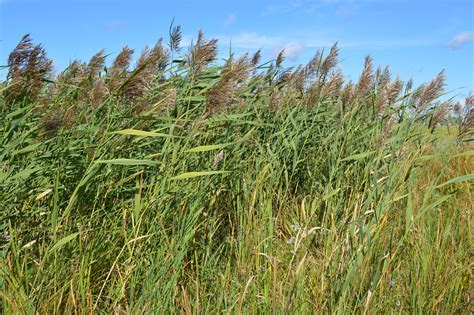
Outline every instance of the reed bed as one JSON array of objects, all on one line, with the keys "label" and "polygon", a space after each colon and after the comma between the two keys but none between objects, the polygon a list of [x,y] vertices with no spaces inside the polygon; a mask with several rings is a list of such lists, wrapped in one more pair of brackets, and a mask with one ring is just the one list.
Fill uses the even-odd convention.
[{"label": "reed bed", "polygon": [[217,60],[217,40],[206,39],[202,31],[188,49],[180,46],[181,28],[173,27],[166,42],[160,39],[154,47],[144,49],[131,67],[134,50],[126,46],[114,59],[101,50],[87,62],[76,61],[56,76],[44,49],[25,36],[8,58],[8,79],[1,84],[0,167],[0,309],[2,313],[117,313],[469,313],[473,297],[472,264],[473,96],[461,103],[440,102],[445,80],[444,72],[419,88],[392,77],[389,68],[375,68],[369,55],[358,82],[346,82],[338,64],[338,45],[317,53],[308,64],[292,68],[284,68],[284,50],[274,60],[262,64],[260,52]]}]

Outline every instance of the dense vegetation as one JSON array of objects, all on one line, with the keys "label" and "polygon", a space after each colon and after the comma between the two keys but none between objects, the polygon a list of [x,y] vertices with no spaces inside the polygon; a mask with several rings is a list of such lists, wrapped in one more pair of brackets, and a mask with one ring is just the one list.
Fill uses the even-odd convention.
[{"label": "dense vegetation", "polygon": [[76,61],[58,75],[53,75],[52,63],[41,46],[25,36],[8,58],[8,79],[1,85],[0,110],[0,309],[2,313],[137,313],[141,312],[202,313],[292,313],[351,312],[467,313],[472,299],[472,152],[473,96],[459,104],[436,101],[443,92],[444,73],[418,88],[391,77],[389,69],[374,68],[368,56],[358,82],[345,82],[337,62],[338,48],[335,44],[328,53],[318,52],[307,65],[289,69],[283,67],[284,51],[273,62],[260,63],[260,53],[217,60],[217,41],[205,39],[201,33],[187,51],[180,51],[180,27],[171,29],[169,44],[160,40],[154,47],[144,49],[131,70],[132,49],[125,47],[107,67],[105,51],[98,52],[88,63]]}]

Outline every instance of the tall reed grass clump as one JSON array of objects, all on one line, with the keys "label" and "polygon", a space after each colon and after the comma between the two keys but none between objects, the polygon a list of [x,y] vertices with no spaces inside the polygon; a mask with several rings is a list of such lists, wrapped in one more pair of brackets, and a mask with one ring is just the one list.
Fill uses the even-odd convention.
[{"label": "tall reed grass clump", "polygon": [[473,295],[472,262],[473,96],[460,103],[438,102],[446,80],[443,72],[420,88],[392,76],[388,67],[376,69],[368,56],[358,82],[346,82],[338,64],[338,45],[316,53],[307,65],[285,69],[283,50],[275,60],[262,64],[260,52],[217,60],[217,40],[207,39],[201,31],[189,48],[181,48],[181,28],[173,27],[166,42],[161,39],[154,46],[143,49],[132,67],[134,50],[126,47],[107,63],[105,50],[97,53],[88,62],[74,61],[62,72],[53,76],[52,64],[42,46],[33,44],[27,34],[9,56],[7,80],[0,86],[0,309],[2,313],[43,313],[47,314],[126,313],[469,313]]}]

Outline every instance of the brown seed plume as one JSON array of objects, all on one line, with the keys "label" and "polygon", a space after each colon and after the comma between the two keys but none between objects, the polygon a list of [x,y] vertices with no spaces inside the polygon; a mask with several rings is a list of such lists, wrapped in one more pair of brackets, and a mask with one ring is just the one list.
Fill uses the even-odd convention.
[{"label": "brown seed plume", "polygon": [[391,75],[390,70],[388,66],[386,66],[382,72],[380,67],[378,67],[375,77],[377,88],[378,90],[382,89],[387,86],[391,79]]},{"label": "brown seed plume", "polygon": [[387,100],[389,104],[393,104],[398,98],[403,88],[403,83],[398,76],[397,79],[388,86],[386,90],[387,92]]},{"label": "brown seed plume", "polygon": [[278,53],[275,63],[275,67],[277,68],[281,67],[283,62],[284,62],[285,57],[284,54],[285,50],[283,49]]},{"label": "brown seed plume", "polygon": [[169,37],[170,37],[169,46],[171,51],[179,51],[180,49],[180,45],[182,38],[182,33],[181,28],[179,25],[174,27],[170,30]]},{"label": "brown seed plume", "polygon": [[462,106],[462,109],[459,109],[460,113],[459,117],[458,132],[458,142],[468,141],[472,141],[474,134],[474,94],[471,92],[468,97],[465,98],[464,102],[464,106]]},{"label": "brown seed plume", "polygon": [[100,71],[104,69],[105,63],[105,54],[104,56],[105,50],[103,49],[97,53],[93,56],[91,58],[87,66],[88,74],[91,78],[96,78],[99,74]]},{"label": "brown seed plume", "polygon": [[415,91],[413,95],[414,101],[414,106],[417,112],[420,112],[427,108],[431,102],[433,102],[436,98],[440,96],[443,91],[445,84],[446,76],[443,69],[437,76],[428,83],[421,86]]},{"label": "brown seed plume", "polygon": [[354,85],[350,80],[345,86],[342,91],[341,96],[341,100],[343,107],[343,111],[352,103],[354,99],[355,89]]},{"label": "brown seed plume", "polygon": [[205,40],[201,29],[198,34],[198,38],[195,45],[191,45],[187,58],[187,62],[190,67],[191,72],[195,75],[200,73],[208,64],[216,58],[217,52],[217,39]]},{"label": "brown seed plume", "polygon": [[331,48],[331,49],[328,55],[321,64],[320,74],[321,80],[321,82],[324,82],[326,77],[332,69],[336,66],[338,62],[337,58],[339,54],[339,49],[337,46],[337,41]]},{"label": "brown seed plume", "polygon": [[168,53],[162,43],[162,39],[160,39],[151,50],[147,46],[141,53],[134,70],[123,84],[121,87],[121,95],[129,102],[136,101],[141,98],[151,89],[151,85],[155,79],[162,75],[163,70],[165,69],[168,61]]},{"label": "brown seed plume", "polygon": [[373,64],[371,56],[366,56],[364,66],[363,72],[362,73],[357,84],[357,93],[359,97],[366,97],[368,93],[371,89],[374,79],[373,68]]},{"label": "brown seed plume", "polygon": [[247,59],[247,54],[245,54],[234,62],[232,56],[227,62],[217,83],[209,89],[207,102],[208,108],[211,113],[220,112],[236,102],[237,98],[237,93],[239,89],[239,84],[245,82],[252,67],[251,61]]},{"label": "brown seed plume", "polygon": [[259,63],[261,58],[261,49],[259,49],[253,56],[251,60],[251,64],[256,67]]},{"label": "brown seed plume", "polygon": [[108,74],[109,76],[109,91],[115,91],[123,82],[126,79],[128,70],[134,50],[126,46],[125,46],[115,59],[110,70]]},{"label": "brown seed plume", "polygon": [[307,65],[306,64],[305,70],[306,76],[308,80],[313,80],[317,77],[319,76],[320,69],[322,61],[322,55],[321,51],[318,50],[316,53]]},{"label": "brown seed plume", "polygon": [[53,69],[52,65],[52,61],[47,58],[46,53],[42,46],[33,44],[29,34],[25,34],[13,51],[9,54],[8,61],[8,65],[9,71],[6,78],[10,82],[10,86],[4,91],[4,95],[7,101],[12,101],[19,98],[25,98],[31,101],[37,100],[43,84],[43,80],[50,77]]}]

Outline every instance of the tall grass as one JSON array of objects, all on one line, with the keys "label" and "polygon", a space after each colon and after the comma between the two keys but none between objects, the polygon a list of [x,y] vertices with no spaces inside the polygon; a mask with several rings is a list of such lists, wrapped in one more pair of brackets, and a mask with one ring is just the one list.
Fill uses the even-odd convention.
[{"label": "tall grass", "polygon": [[134,69],[128,68],[133,51],[126,47],[107,68],[103,50],[86,63],[74,62],[61,75],[53,76],[44,50],[25,37],[9,58],[10,75],[2,87],[0,141],[0,232],[0,305],[3,313],[329,313],[468,313],[472,297],[472,150],[467,141],[472,133],[472,100],[467,101],[458,121],[461,127],[448,129],[453,138],[434,131],[447,117],[449,104],[436,103],[444,82],[443,73],[418,89],[392,78],[388,69],[374,70],[369,56],[358,83],[346,83],[337,66],[338,50],[336,44],[325,57],[321,51],[307,65],[292,69],[282,68],[283,53],[273,62],[260,64],[259,52],[252,57],[230,57],[223,64],[215,61],[218,42],[205,39],[202,33],[187,52],[179,52],[180,28],[173,29],[168,49],[160,40],[154,48],[143,51]]}]

